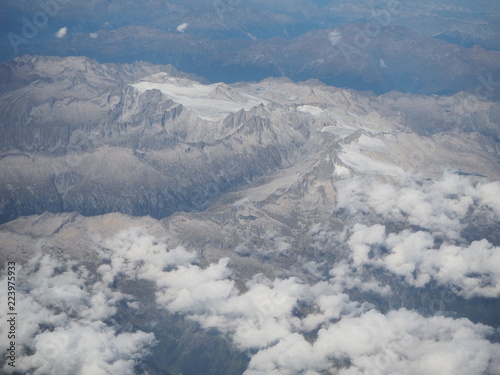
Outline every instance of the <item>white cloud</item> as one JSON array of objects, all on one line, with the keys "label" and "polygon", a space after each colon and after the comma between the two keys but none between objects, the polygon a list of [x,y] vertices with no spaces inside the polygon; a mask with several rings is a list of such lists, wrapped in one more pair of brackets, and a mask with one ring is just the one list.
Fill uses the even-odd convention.
[{"label": "white cloud", "polygon": [[48,331],[38,334],[34,337],[31,347],[35,350],[35,354],[21,358],[16,367],[17,371],[32,371],[33,375],[44,374],[77,374],[81,375],[114,374],[133,374],[136,361],[142,358],[147,352],[145,348],[154,344],[154,334],[141,332],[117,334],[112,328],[99,321],[90,322],[70,321],[63,327],[59,327],[52,332]]},{"label": "white cloud", "polygon": [[351,263],[346,260],[344,260],[335,264],[335,266],[330,270],[331,282],[341,287],[341,290],[351,290],[356,289],[363,292],[379,294],[380,296],[384,296],[390,294],[392,289],[387,285],[383,285],[378,281],[369,272],[363,275],[362,268],[358,269],[354,267]]},{"label": "white cloud", "polygon": [[433,249],[434,245],[434,239],[429,233],[420,231],[415,233],[408,231],[404,231],[398,235],[390,234],[387,242],[390,252],[386,257],[382,259],[380,264],[382,264],[394,273],[404,276],[408,282],[416,286],[422,287],[431,281],[432,269],[429,269],[429,273],[418,271],[427,256],[432,256],[432,253],[438,253]]},{"label": "white cloud", "polygon": [[289,317],[297,300],[301,295],[303,286],[294,279],[272,281],[264,279],[252,280],[247,284],[248,290],[245,294],[239,294],[234,282],[229,279],[231,272],[228,266],[229,259],[225,258],[204,268],[191,264],[195,256],[180,248],[168,250],[165,244],[158,241],[138,228],[121,233],[103,242],[103,257],[110,258],[109,264],[99,266],[98,271],[108,285],[112,284],[116,277],[141,278],[156,282],[156,291],[157,303],[172,312],[183,312],[206,328],[217,328],[224,332],[233,332],[236,344],[241,348],[262,347],[290,333]]},{"label": "white cloud", "polygon": [[[340,284],[339,269],[332,270],[332,280],[310,285],[304,284],[295,278],[270,280],[263,277],[256,277],[247,283],[245,293],[239,293],[231,279],[231,272],[226,258],[205,268],[183,262],[172,269],[153,272],[157,287],[157,302],[172,312],[182,312],[205,328],[216,328],[232,337],[233,341],[240,349],[256,349],[245,374],[316,374],[339,366],[339,374],[361,374],[371,370],[375,374],[384,374],[393,372],[441,374],[479,374],[498,368],[498,363],[493,358],[500,353],[499,346],[488,341],[485,337],[493,332],[491,328],[462,319],[438,317],[425,318],[419,314],[402,309],[385,315],[364,305],[351,301],[342,291],[344,286]],[[375,244],[397,247],[396,237],[386,234],[383,225],[370,227],[358,225],[348,241],[356,250],[360,265],[373,259],[366,249]],[[128,269],[131,275],[149,276],[140,270],[158,255],[144,257],[145,264],[135,263],[137,234],[118,235],[122,239],[134,239],[136,245],[118,247],[127,251],[122,253],[121,270]],[[432,244],[432,239],[423,233],[406,233],[401,239],[411,241],[417,255],[420,248]],[[310,306],[310,311],[302,317],[294,316],[293,311],[300,303]],[[307,341],[304,333],[319,329],[317,339]],[[396,265],[406,273],[405,263],[393,260]],[[143,235],[139,242],[145,244],[150,244]],[[121,244],[116,238],[107,243]]]},{"label": "white cloud", "polygon": [[[117,374],[132,373],[136,362],[144,356],[147,350],[154,342],[154,334],[139,331],[118,333],[102,321],[116,315],[116,303],[128,297],[119,292],[113,291],[100,282],[93,279],[86,269],[71,262],[62,262],[45,255],[38,255],[22,268],[18,269],[17,278],[24,281],[17,288],[17,308],[19,322],[16,328],[16,367],[4,366],[3,371],[8,374],[14,370],[35,375],[52,374],[70,375]],[[6,337],[7,331],[6,319],[2,319],[0,330],[1,337]],[[0,349],[5,351],[6,343],[4,339],[0,345]],[[6,284],[5,278],[2,282]]]},{"label": "white cloud", "polygon": [[441,317],[425,318],[418,314],[404,309],[390,312],[386,315],[374,310],[355,316],[343,318],[319,331],[317,339],[311,343],[301,335],[294,332],[273,346],[259,352],[253,356],[245,375],[270,374],[291,374],[338,369],[336,373],[343,374],[370,374],[379,375],[392,373],[417,374],[472,374],[497,373],[499,368],[500,345],[491,343],[484,337],[492,333],[493,329],[462,319],[453,319]]},{"label": "white cloud", "polygon": [[[408,283],[417,287],[423,287],[433,280],[444,286],[453,287],[456,293],[468,298],[475,296],[500,297],[500,248],[493,245],[486,239],[469,242],[463,237],[463,231],[470,225],[471,215],[479,215],[482,221],[494,227],[500,220],[500,181],[490,182],[483,180],[476,182],[469,178],[455,174],[445,174],[441,180],[424,181],[414,176],[406,176],[398,180],[396,184],[383,183],[373,178],[359,177],[337,181],[337,207],[353,220],[367,224],[354,224],[345,228],[348,237],[347,241],[350,251],[343,268],[341,262],[330,273],[347,286],[363,274],[362,269],[366,266],[381,267],[404,277]],[[389,226],[394,233],[385,234]]]},{"label": "white cloud", "polygon": [[157,293],[157,299],[160,304],[165,304],[172,311],[179,312],[202,313],[208,310],[212,311],[218,308],[218,306],[235,293],[234,282],[227,279],[229,272],[227,268],[228,259],[224,258],[217,263],[211,265],[205,269],[192,265],[179,267],[178,269],[164,274],[157,281],[158,292]]},{"label": "white cloud", "polygon": [[[45,255],[36,257],[22,270],[25,290],[19,293],[19,310],[23,312],[23,323],[19,329],[19,342],[30,348],[33,354],[20,356],[18,370],[36,375],[48,373],[67,374],[114,374],[133,373],[134,365],[154,342],[153,334],[138,331],[118,333],[115,328],[102,322],[115,315],[117,302],[125,300],[133,307],[138,302],[112,288],[116,280],[126,278],[148,280],[155,283],[157,305],[174,313],[180,313],[200,323],[203,328],[215,328],[229,336],[238,348],[253,352],[245,375],[263,374],[316,375],[334,369],[340,374],[468,374],[499,373],[500,346],[487,340],[493,329],[464,319],[455,319],[438,316],[428,318],[404,309],[383,314],[369,305],[352,301],[343,290],[357,287],[371,292],[388,293],[388,288],[356,272],[367,264],[385,268],[406,278],[415,285],[423,285],[427,280],[424,275],[430,275],[438,281],[458,285],[480,269],[495,278],[500,267],[495,257],[500,252],[486,241],[475,242],[464,248],[444,242],[436,250],[431,232],[409,230],[388,234],[383,224],[369,226],[356,224],[346,232],[347,243],[353,250],[353,257],[337,263],[330,273],[331,279],[308,285],[295,278],[271,280],[261,275],[255,275],[240,292],[233,280],[229,261],[226,257],[204,267],[193,264],[197,259],[195,255],[179,247],[172,249],[140,228],[129,229],[105,240],[93,238],[103,265],[97,268],[96,274],[70,261],[59,261]],[[467,281],[462,288],[477,293],[488,286]],[[316,225],[310,232],[316,236],[325,235],[324,230]],[[1,321],[0,335],[5,336],[7,328],[6,321]],[[386,248],[382,253],[375,251],[380,247]],[[0,350],[6,350],[2,342]]]},{"label": "white cloud", "polygon": [[352,265],[355,267],[368,263],[370,258],[369,253],[374,246],[383,244],[385,239],[385,227],[379,224],[368,227],[357,223],[352,229],[353,233],[349,239],[348,243],[352,251]]},{"label": "white cloud", "polygon": [[[493,353],[498,353],[500,346],[488,342],[484,336],[492,333],[492,329],[481,325],[476,325],[465,319],[453,319],[441,317],[424,318],[419,314],[402,309],[385,315],[373,310],[359,316],[345,319],[319,332],[317,341],[314,345],[317,350],[327,355],[341,356],[346,355],[353,359],[351,367],[357,368],[360,373],[371,368],[377,373],[382,374],[403,372],[409,374],[427,373],[432,374],[484,374]],[[347,370],[340,373],[350,373]]]},{"label": "white cloud", "polygon": [[189,25],[188,23],[183,23],[179,25],[176,30],[181,33],[185,32],[185,31]]},{"label": "white cloud", "polygon": [[103,251],[101,255],[104,258],[109,260],[109,264],[105,264],[99,267],[98,272],[102,275],[104,283],[112,283],[115,277],[122,274],[132,278],[141,278],[152,281],[156,281],[165,274],[163,270],[171,266],[188,265],[196,256],[179,247],[171,250],[167,249],[166,244],[158,241],[155,237],[148,235],[145,231],[140,228],[132,228],[102,242]]},{"label": "white cloud", "polygon": [[426,181],[413,176],[405,176],[397,181],[396,184],[383,183],[373,178],[359,177],[338,181],[337,186],[338,193],[337,202],[337,208],[345,209],[350,215],[356,217],[370,212],[383,218],[387,221],[391,220],[425,228],[436,233],[441,233],[451,238],[459,238],[464,225],[463,220],[467,218],[470,208],[488,208],[496,218],[500,218],[500,181],[491,182],[483,181],[475,183],[469,178],[453,174],[445,174],[441,180]]},{"label": "white cloud", "polygon": [[65,37],[67,35],[68,29],[67,27],[62,27],[64,28],[59,29],[55,34],[56,37],[60,39],[61,38]]},{"label": "white cloud", "polygon": [[[345,263],[344,269],[336,267],[330,273],[336,277],[343,276],[350,280],[356,276],[352,272],[352,267],[357,268],[370,265],[384,268],[398,275],[403,276],[408,283],[417,287],[423,287],[433,280],[444,286],[456,288],[456,293],[467,298],[478,296],[494,298],[500,296],[500,247],[496,247],[486,240],[474,241],[470,244],[462,246],[450,244],[446,241],[436,247],[434,237],[431,232],[405,230],[401,232],[386,235],[384,226],[378,224],[368,227],[357,223],[352,229],[353,233],[348,240],[348,245],[352,251],[350,264]],[[378,251],[382,245],[386,249],[385,252]]]}]

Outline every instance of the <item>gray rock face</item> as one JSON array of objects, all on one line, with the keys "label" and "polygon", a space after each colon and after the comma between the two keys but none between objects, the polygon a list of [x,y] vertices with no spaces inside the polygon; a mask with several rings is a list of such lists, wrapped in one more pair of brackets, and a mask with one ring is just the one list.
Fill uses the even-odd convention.
[{"label": "gray rock face", "polygon": [[[134,68],[121,66],[103,66],[86,59],[59,59],[33,58],[31,75],[50,76],[50,80],[37,78],[24,86],[7,92],[2,96],[1,115],[3,163],[8,168],[2,168],[3,177],[1,217],[3,221],[23,215],[48,211],[77,211],[89,216],[115,211],[138,215],[149,214],[156,217],[166,216],[178,210],[203,209],[205,202],[242,183],[278,169],[293,160],[299,147],[307,140],[298,130],[283,123],[271,123],[263,109],[234,113],[218,123],[204,121],[157,90],[150,90],[140,94],[122,79],[128,78],[130,83],[159,69],[147,65]],[[26,70],[23,61],[16,61],[9,68],[14,71],[13,75],[20,74],[16,69]],[[171,76],[176,76],[171,68],[166,68]]]},{"label": "gray rock face", "polygon": [[[483,137],[465,146],[463,152],[476,148],[477,142],[490,145],[479,153],[478,159],[467,161],[454,153],[453,165],[488,176],[498,175],[497,156],[498,127],[494,126],[498,104],[475,99],[475,110],[463,116],[467,96],[429,98],[397,94],[378,97],[364,96],[348,90],[338,90],[314,82],[295,84],[288,80],[266,80],[255,84],[213,85],[213,88],[193,80],[194,78],[167,67],[159,67],[138,63],[133,65],[102,65],[85,58],[24,57],[2,66],[2,96],[0,97],[0,125],[3,136],[0,141],[0,217],[4,223],[21,215],[77,211],[85,215],[119,212],[161,218],[178,211],[204,210],[209,202],[226,192],[253,184],[259,177],[270,176],[282,168],[303,165],[308,159],[320,164],[321,154],[338,159],[339,144],[349,144],[363,134],[380,138],[384,134],[399,133],[400,143],[406,131],[408,146],[398,146],[389,159],[405,170],[415,162],[401,147],[414,147],[418,135],[435,135],[443,144],[453,145],[460,141],[453,134],[455,128]],[[140,81],[151,89],[141,91],[130,85]],[[437,150],[440,146],[434,140],[427,141]],[[22,82],[14,87],[9,82]],[[441,162],[449,163],[450,156]]]}]

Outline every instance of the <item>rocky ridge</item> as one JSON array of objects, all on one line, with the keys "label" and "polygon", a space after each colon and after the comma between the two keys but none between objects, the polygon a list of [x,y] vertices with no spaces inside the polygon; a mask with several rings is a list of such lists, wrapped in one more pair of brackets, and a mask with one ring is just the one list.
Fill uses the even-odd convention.
[{"label": "rocky ridge", "polygon": [[[394,93],[378,97],[326,86],[313,81],[297,84],[285,79],[269,79],[261,82],[209,87],[169,67],[155,67],[148,64],[122,65],[102,65],[85,58],[55,58],[26,57],[2,66],[4,84],[0,101],[1,128],[4,135],[1,145],[2,222],[19,216],[45,212],[78,211],[88,216],[117,211],[135,215],[151,215],[160,219],[177,211],[201,210],[217,197],[302,162],[308,158],[320,164],[321,155],[329,155],[331,179],[335,175],[337,166],[352,168],[342,160],[341,149],[359,141],[361,135],[384,142],[392,152],[380,152],[360,149],[362,153],[390,162],[405,170],[433,164],[496,178],[498,174],[498,129],[496,122],[498,103],[481,100],[463,93],[450,97],[429,98]],[[160,71],[172,78],[178,77],[196,89],[202,104],[170,95],[156,75]],[[207,107],[216,105],[230,112],[212,119],[199,115]],[[26,78],[21,87],[10,87],[9,83],[21,75]],[[147,82],[151,90],[135,89],[137,82]],[[200,89],[209,91],[206,99]],[[470,152],[478,157],[469,159]]]}]

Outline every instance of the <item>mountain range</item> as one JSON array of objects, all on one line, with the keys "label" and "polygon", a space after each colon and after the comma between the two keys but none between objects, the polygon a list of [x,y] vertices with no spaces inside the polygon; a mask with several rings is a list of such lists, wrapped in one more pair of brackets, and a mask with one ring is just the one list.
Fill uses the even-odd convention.
[{"label": "mountain range", "polygon": [[[106,373],[191,374],[320,374],[371,371],[376,375],[395,371],[417,373],[423,369],[436,373],[498,374],[499,369],[498,318],[500,279],[498,259],[500,210],[498,102],[466,91],[444,96],[391,92],[382,95],[329,86],[316,79],[297,83],[285,77],[271,77],[258,82],[214,83],[167,65],[101,63],[86,57],[22,56],[0,66],[0,112],[2,135],[0,150],[1,261],[20,264],[19,309],[26,314],[18,363],[21,372],[71,374]],[[450,358],[445,365],[434,356]]]},{"label": "mountain range", "polygon": [[[270,76],[285,76],[296,81],[319,79],[327,84],[380,94],[395,91],[423,94],[452,94],[464,90],[474,91],[483,81],[498,82],[500,44],[498,40],[498,11],[491,1],[462,2],[442,1],[438,4],[432,1],[403,2],[393,1],[375,3],[368,0],[358,2],[340,1],[325,2],[306,0],[279,2],[220,0],[204,2],[201,6],[198,1],[95,1],[83,7],[73,0],[62,1],[50,0],[37,4],[27,1],[9,1],[3,3],[1,30],[5,37],[0,42],[0,59],[5,61],[24,54],[71,56],[87,56],[103,63],[130,63],[144,61],[156,64],[170,64],[181,70],[204,77],[212,82],[260,81]],[[481,92],[486,96],[499,98],[495,85]]]},{"label": "mountain range", "polygon": [[4,0],[0,6],[0,273],[0,352],[0,373],[15,375],[200,375],[384,375],[389,374],[500,375],[500,51],[498,3],[488,0],[272,0],[40,0]]}]

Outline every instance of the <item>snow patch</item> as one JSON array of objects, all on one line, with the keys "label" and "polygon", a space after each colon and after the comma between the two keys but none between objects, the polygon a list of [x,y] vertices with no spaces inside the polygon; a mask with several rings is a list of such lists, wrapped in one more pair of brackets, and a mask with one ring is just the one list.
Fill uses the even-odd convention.
[{"label": "snow patch", "polygon": [[318,107],[309,105],[302,105],[297,107],[297,110],[300,112],[309,114],[315,117],[319,117],[324,114],[325,114],[325,111],[322,109]]},{"label": "snow patch", "polygon": [[358,143],[361,148],[379,152],[387,152],[389,149],[387,145],[382,140],[375,138],[369,137],[364,134],[359,137]]},{"label": "snow patch", "polygon": [[342,34],[341,36],[340,32],[335,30],[336,31],[331,31],[329,34],[329,40],[332,45],[332,46],[336,46],[342,39]]},{"label": "snow patch", "polygon": [[334,164],[335,169],[334,174],[335,177],[342,178],[346,178],[351,176],[349,169],[344,166],[336,164]]},{"label": "snow patch", "polygon": [[328,125],[330,126],[326,126],[321,129],[321,132],[324,132],[336,135],[343,138],[347,137],[354,133],[357,129],[356,128],[348,127],[337,126],[333,125]]},{"label": "snow patch", "polygon": [[401,168],[396,166],[370,157],[362,153],[358,145],[343,145],[343,149],[339,156],[342,162],[347,166],[357,171],[357,172],[371,175],[375,174],[379,175],[396,176],[400,176],[404,174],[404,170]]},{"label": "snow patch", "polygon": [[261,104],[268,104],[268,101],[252,95],[244,93],[237,93],[232,91],[230,86],[220,83],[210,85],[206,85],[186,79],[181,78],[171,77],[164,73],[160,73],[131,85],[141,93],[148,90],[157,89],[174,101],[181,104],[203,119],[211,121],[217,121],[232,113],[236,113],[242,109],[248,110]]}]

